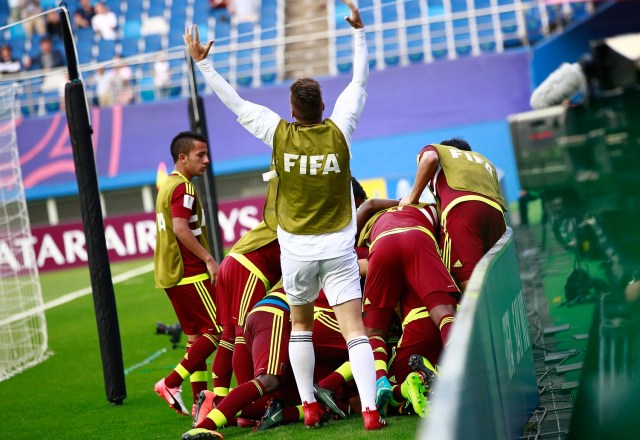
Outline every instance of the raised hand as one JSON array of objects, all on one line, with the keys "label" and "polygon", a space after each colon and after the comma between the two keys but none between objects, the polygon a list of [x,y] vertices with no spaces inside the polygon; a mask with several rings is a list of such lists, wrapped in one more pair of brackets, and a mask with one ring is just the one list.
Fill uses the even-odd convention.
[{"label": "raised hand", "polygon": [[365,27],[361,19],[360,14],[358,8],[354,4],[352,0],[341,0],[344,4],[348,6],[351,11],[351,15],[344,18],[354,29],[360,29]]},{"label": "raised hand", "polygon": [[197,62],[202,60],[206,58],[211,48],[215,41],[213,40],[209,41],[205,46],[200,41],[197,25],[194,24],[190,27],[185,28],[185,32],[183,36],[184,41],[187,49],[192,58]]}]

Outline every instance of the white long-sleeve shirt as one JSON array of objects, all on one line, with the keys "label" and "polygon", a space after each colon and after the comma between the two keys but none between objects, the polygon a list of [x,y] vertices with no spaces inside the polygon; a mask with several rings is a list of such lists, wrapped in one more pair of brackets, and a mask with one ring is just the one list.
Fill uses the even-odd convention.
[{"label": "white long-sleeve shirt", "polygon": [[[237,93],[214,68],[210,62],[206,59],[196,63],[207,83],[226,106],[238,116],[238,122],[256,137],[272,148],[275,131],[282,118],[270,109],[243,99]],[[353,252],[356,229],[355,205],[352,192],[352,218],[350,223],[340,231],[318,235],[300,235],[288,233],[279,227],[277,232],[282,254],[291,259],[306,261],[326,259],[341,256]],[[367,97],[366,88],[369,73],[367,47],[364,29],[354,29],[355,48],[354,53],[354,70],[352,80],[338,98],[330,118],[342,132],[349,147]]]}]

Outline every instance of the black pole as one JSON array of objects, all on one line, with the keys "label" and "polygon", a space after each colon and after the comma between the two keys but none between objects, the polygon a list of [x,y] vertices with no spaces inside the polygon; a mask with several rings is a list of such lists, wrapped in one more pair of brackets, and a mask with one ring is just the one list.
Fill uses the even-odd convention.
[{"label": "black pole", "polygon": [[211,140],[208,135],[204,106],[202,98],[198,93],[194,65],[191,57],[186,51],[186,57],[188,72],[190,93],[188,106],[191,130],[204,136],[209,140],[209,155],[211,162],[202,179],[197,179],[196,182],[200,194],[204,194],[204,200],[205,214],[209,225],[211,225],[208,236],[212,254],[215,260],[220,263],[224,257],[223,248],[218,216],[218,206],[217,195],[213,170],[213,161],[211,151],[212,149]]},{"label": "black pole", "polygon": [[75,49],[65,3],[60,13],[62,33],[64,41],[69,79],[65,87],[66,114],[72,149],[79,193],[82,220],[86,239],[89,267],[102,361],[105,388],[108,401],[115,405],[122,404],[126,396],[123,361],[117,311],[106,243],[95,161],[91,136],[92,132],[83,84],[79,78]]}]

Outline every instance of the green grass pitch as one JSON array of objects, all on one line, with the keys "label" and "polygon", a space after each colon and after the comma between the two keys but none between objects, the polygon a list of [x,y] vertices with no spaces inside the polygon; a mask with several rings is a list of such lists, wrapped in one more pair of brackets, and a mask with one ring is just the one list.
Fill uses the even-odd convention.
[{"label": "green grass pitch", "polygon": [[[176,323],[176,318],[164,291],[154,288],[153,273],[149,272],[114,285],[116,296],[126,378],[127,397],[121,406],[111,406],[106,399],[94,308],[91,296],[87,295],[46,311],[51,357],[39,365],[0,383],[2,421],[0,425],[0,439],[179,439],[184,432],[190,428],[190,419],[173,412],[153,391],[154,383],[168,373],[182,357],[185,338],[181,340],[182,347],[173,350],[167,335],[155,335],[155,322]],[[303,438],[308,439],[347,437],[351,439],[406,439],[415,437],[420,421],[416,416],[390,418],[388,428],[378,432],[364,432],[360,416],[350,416],[347,421],[331,422],[322,429],[308,430],[301,424],[294,424],[259,433],[239,428],[227,428],[220,431],[226,438],[277,439]],[[41,281],[45,303],[67,294],[90,286],[88,268],[42,273]],[[113,276],[149,263],[145,260],[112,265]],[[186,382],[183,393],[186,403],[191,395],[190,386]],[[139,365],[146,359],[163,350],[167,350],[148,363]]]}]

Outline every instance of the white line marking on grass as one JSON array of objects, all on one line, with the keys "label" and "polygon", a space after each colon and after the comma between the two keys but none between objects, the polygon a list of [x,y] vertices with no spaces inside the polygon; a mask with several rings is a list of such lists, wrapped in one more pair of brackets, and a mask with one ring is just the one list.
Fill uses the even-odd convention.
[{"label": "white line marking on grass", "polygon": [[152,361],[159,357],[167,351],[166,347],[153,353],[148,357],[142,361],[124,370],[124,375],[126,376],[127,375],[134,370],[140,367],[144,366],[148,364]]},{"label": "white line marking on grass", "polygon": [[[48,302],[40,306],[35,307],[7,318],[0,320],[0,327],[5,326],[12,323],[29,317],[33,315],[40,314],[47,310],[67,303],[92,293],[92,287],[88,287],[70,293]],[[112,277],[113,284],[117,284],[146,273],[153,271],[154,267],[154,263],[150,263],[143,266],[119,274]]]}]

